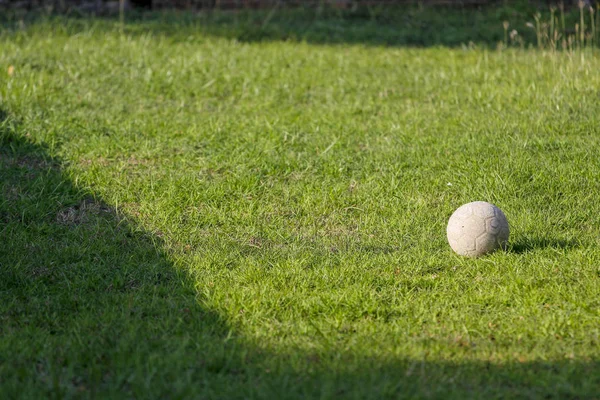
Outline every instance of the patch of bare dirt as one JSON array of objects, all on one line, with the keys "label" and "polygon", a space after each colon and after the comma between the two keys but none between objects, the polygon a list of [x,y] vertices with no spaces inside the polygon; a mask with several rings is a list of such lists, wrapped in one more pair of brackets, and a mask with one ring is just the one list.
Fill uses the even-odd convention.
[{"label": "patch of bare dirt", "polygon": [[57,213],[56,220],[59,224],[67,225],[70,226],[83,224],[88,222],[95,216],[97,216],[103,213],[110,213],[110,208],[103,203],[91,198],[86,198],[79,203],[78,205],[62,209]]}]

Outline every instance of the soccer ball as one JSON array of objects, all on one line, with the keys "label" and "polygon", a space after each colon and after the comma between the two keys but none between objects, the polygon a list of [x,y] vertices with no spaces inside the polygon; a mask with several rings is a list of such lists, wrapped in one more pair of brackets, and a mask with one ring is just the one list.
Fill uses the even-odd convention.
[{"label": "soccer ball", "polygon": [[478,257],[491,252],[499,248],[505,249],[508,242],[509,234],[509,227],[508,222],[503,212],[497,207],[492,204],[481,201],[477,201],[461,205],[452,215],[449,220],[447,228],[447,238],[451,247],[457,254],[472,257]]}]

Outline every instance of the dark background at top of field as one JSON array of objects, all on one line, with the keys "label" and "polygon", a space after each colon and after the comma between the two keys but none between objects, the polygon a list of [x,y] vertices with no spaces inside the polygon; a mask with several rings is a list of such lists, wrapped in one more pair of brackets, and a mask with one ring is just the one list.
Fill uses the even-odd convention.
[{"label": "dark background at top of field", "polygon": [[[317,7],[328,6],[339,9],[344,9],[395,6],[431,6],[474,7],[493,5],[533,5],[537,6],[564,3],[565,6],[577,5],[580,0],[567,0],[563,1],[549,0],[422,0],[122,0],[0,0],[0,6],[24,8],[46,7],[50,6],[59,9],[79,8],[85,10],[105,11],[113,9],[123,2],[126,7],[155,8],[153,9],[166,8],[199,9],[213,8],[232,9],[255,8],[270,8],[274,6],[293,7]],[[584,3],[590,5],[594,2],[590,0],[585,0]]]},{"label": "dark background at top of field", "polygon": [[[523,0],[253,0],[0,0],[0,29],[19,29],[38,19],[57,15],[65,19],[65,28],[75,33],[79,25],[83,30],[88,20],[123,21],[122,32],[133,34],[149,32],[183,40],[199,33],[247,42],[284,40],[322,44],[352,44],[420,47],[437,46],[536,47],[560,48],[561,42],[577,37],[576,28],[582,13],[587,20],[591,16],[597,20],[599,15],[590,5],[590,0],[583,2],[568,0],[564,2]],[[567,24],[551,44],[550,19],[559,17],[560,12]],[[588,42],[598,46],[597,32],[590,32],[589,36],[595,39]],[[540,37],[547,36],[546,43],[540,43]]]}]

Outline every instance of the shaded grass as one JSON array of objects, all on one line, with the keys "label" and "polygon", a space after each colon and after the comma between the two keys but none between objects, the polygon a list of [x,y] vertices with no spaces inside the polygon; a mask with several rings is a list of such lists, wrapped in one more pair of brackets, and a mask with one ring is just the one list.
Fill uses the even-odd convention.
[{"label": "shaded grass", "polygon": [[[1,70],[14,66],[12,74],[0,73],[0,93],[3,109],[0,207],[2,246],[0,373],[4,397],[58,397],[349,398],[447,397],[595,398],[598,386],[599,290],[598,124],[598,57],[515,50],[505,52],[447,48],[413,49],[275,42],[246,43],[195,32],[189,40],[175,40],[165,33],[124,34],[109,22],[86,25],[76,34],[49,21],[2,35]],[[489,200],[504,209],[512,228],[512,250],[476,260],[453,256],[443,236],[447,219],[457,206],[471,200]]]},{"label": "shaded grass", "polygon": [[552,239],[547,237],[543,238],[529,238],[525,237],[518,242],[513,244],[511,251],[518,253],[523,253],[536,250],[548,248],[557,249],[557,250],[564,249],[570,249],[578,247],[579,243],[575,240],[556,239]]},{"label": "shaded grass", "polygon": [[[310,8],[265,10],[207,11],[194,13],[171,11],[156,13],[130,11],[126,15],[127,23],[121,26],[114,16],[96,17],[72,11],[66,15],[51,15],[40,12],[23,13],[10,11],[0,16],[4,29],[18,31],[26,27],[29,33],[38,28],[46,32],[53,31],[74,34],[96,29],[106,29],[107,25],[117,24],[120,31],[129,35],[145,35],[150,32],[155,35],[164,35],[175,41],[197,40],[199,34],[226,38],[248,43],[276,41],[303,42],[320,44],[419,47],[438,46],[462,47],[477,46],[495,48],[499,45],[513,47],[536,47],[541,39],[546,43],[558,38],[555,48],[560,49],[562,39],[574,39],[569,48],[579,47],[579,37],[574,37],[582,16],[577,7],[568,8],[562,13],[550,7],[538,7],[532,4],[510,2],[502,5],[494,5],[480,8],[392,6],[374,9],[360,8],[353,10],[334,10],[326,8]],[[588,47],[595,39],[595,13],[590,14],[587,7],[583,13]],[[554,28],[550,31],[550,21],[555,19]],[[555,29],[558,36],[553,35]]]}]

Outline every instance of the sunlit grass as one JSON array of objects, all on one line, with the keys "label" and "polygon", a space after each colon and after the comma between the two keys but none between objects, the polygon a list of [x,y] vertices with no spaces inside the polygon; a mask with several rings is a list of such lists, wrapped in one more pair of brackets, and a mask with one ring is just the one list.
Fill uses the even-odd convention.
[{"label": "sunlit grass", "polygon": [[[0,78],[2,125],[0,283],[0,372],[6,397],[29,396],[261,398],[346,397],[590,397],[597,396],[600,323],[600,202],[600,163],[600,59],[592,50],[560,52],[522,49],[377,47],[358,43],[337,45],[278,41],[242,42],[184,26],[177,33],[145,31],[134,23],[125,34],[112,22],[78,23],[77,33],[47,21],[1,35]],[[445,222],[456,207],[473,200],[491,201],[504,210],[511,226],[511,249],[475,261],[454,256],[445,240]]]}]

